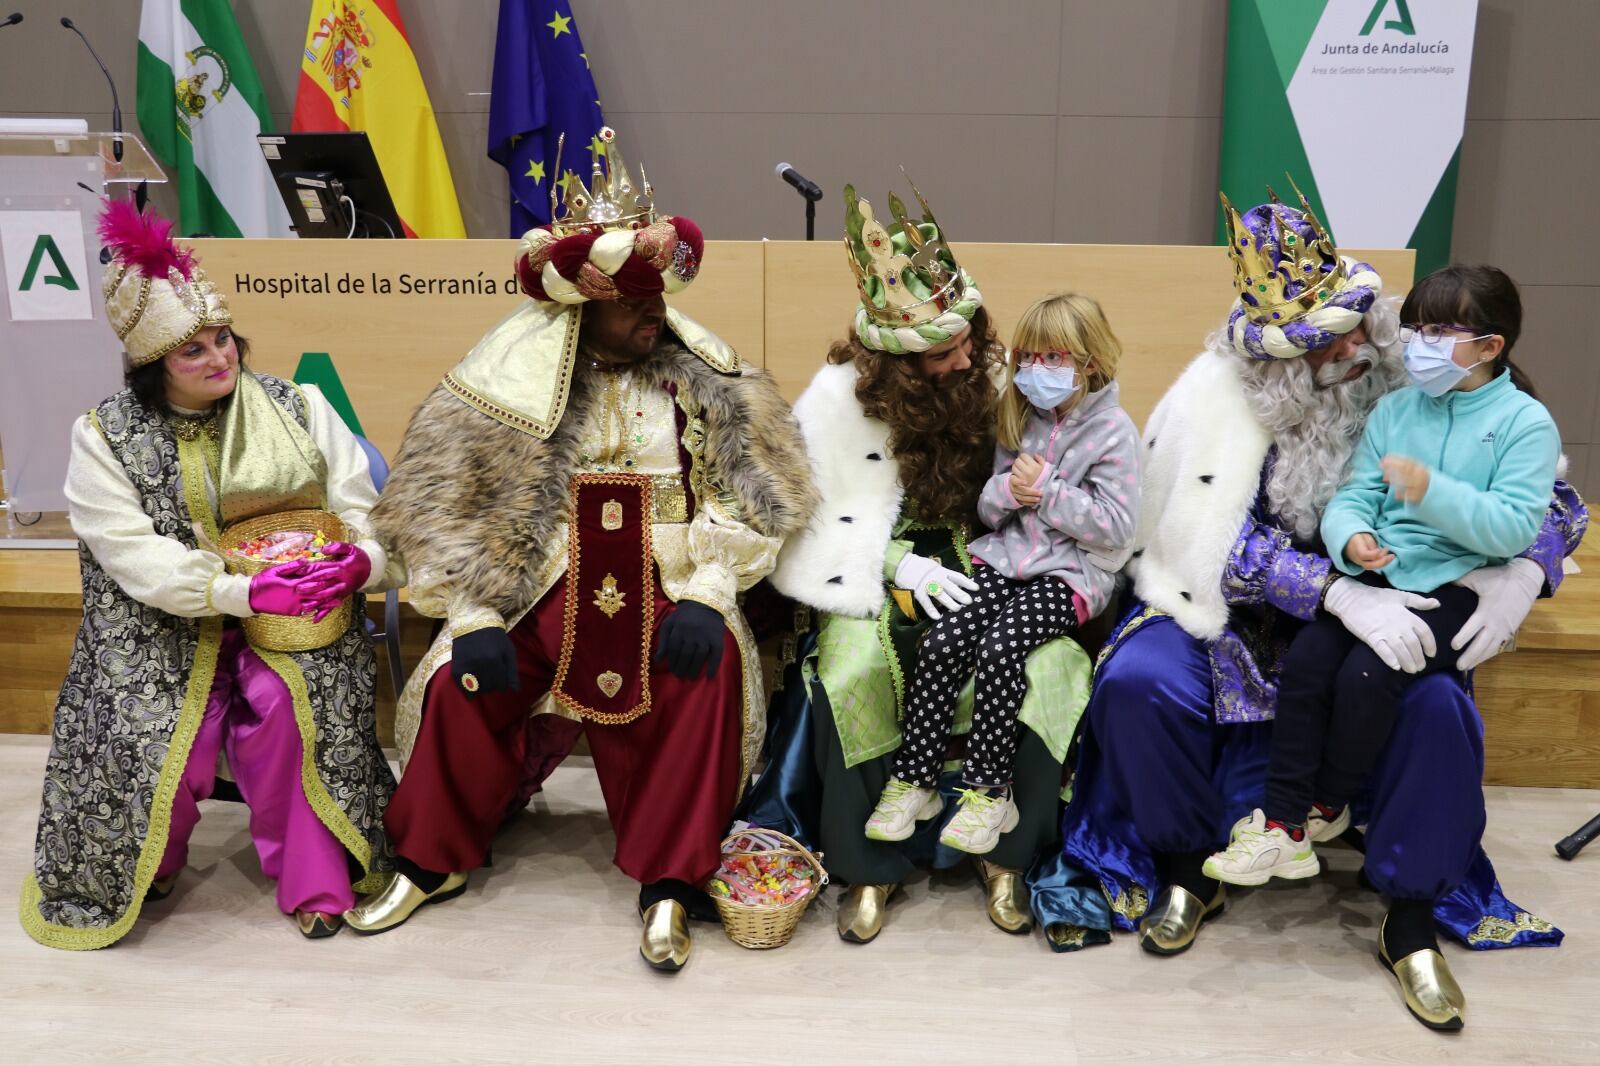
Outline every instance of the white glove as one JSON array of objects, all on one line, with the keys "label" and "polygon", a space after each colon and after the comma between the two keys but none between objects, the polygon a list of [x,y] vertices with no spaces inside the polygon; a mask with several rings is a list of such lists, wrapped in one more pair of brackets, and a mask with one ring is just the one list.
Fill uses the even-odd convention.
[{"label": "white glove", "polygon": [[1418,673],[1437,650],[1432,632],[1413,611],[1430,610],[1440,606],[1437,600],[1395,589],[1369,586],[1349,577],[1340,577],[1329,588],[1324,600],[1325,609],[1343,622],[1349,632],[1367,644],[1389,668],[1410,673]]},{"label": "white glove", "polygon": [[1470,572],[1454,583],[1477,592],[1479,599],[1477,608],[1451,641],[1451,648],[1463,652],[1456,663],[1459,670],[1466,671],[1472,669],[1498,654],[1515,634],[1542,590],[1546,579],[1543,568],[1531,559],[1518,557],[1501,566],[1484,567]]},{"label": "white glove", "polygon": [[947,569],[935,560],[908,552],[897,566],[894,583],[897,587],[911,591],[916,601],[931,620],[938,620],[941,616],[935,602],[953,613],[972,601],[971,591],[977,589],[977,583],[963,573]]}]

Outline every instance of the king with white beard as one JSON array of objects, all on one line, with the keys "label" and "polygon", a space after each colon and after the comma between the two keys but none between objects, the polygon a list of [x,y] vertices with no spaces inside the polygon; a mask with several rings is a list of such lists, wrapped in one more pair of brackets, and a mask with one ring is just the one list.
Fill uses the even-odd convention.
[{"label": "king with white beard", "polygon": [[[1274,200],[1241,215],[1225,202],[1238,297],[1228,319],[1159,403],[1146,428],[1140,528],[1126,568],[1136,600],[1102,653],[1082,740],[1074,794],[1063,821],[1063,854],[1034,877],[1034,910],[1058,951],[1108,940],[1111,929],[1138,931],[1142,947],[1159,956],[1184,952],[1225,900],[1221,885],[1200,872],[1204,858],[1227,840],[1232,823],[1260,805],[1281,660],[1297,627],[1324,612],[1327,589],[1343,581],[1337,615],[1369,643],[1406,625],[1405,593],[1340,578],[1318,536],[1321,512],[1344,479],[1367,415],[1382,395],[1404,381],[1396,310],[1371,267],[1341,257],[1303,198],[1299,210]],[[1484,823],[1482,725],[1460,672],[1426,676],[1411,685],[1356,819],[1365,825],[1365,878],[1392,901],[1381,938],[1412,1014],[1434,1028],[1460,1028],[1463,999],[1433,941],[1427,914],[1473,949],[1559,942],[1561,931],[1505,900],[1480,844]],[[1479,594],[1479,608],[1455,640],[1463,672],[1499,651],[1540,594],[1553,592],[1588,520],[1573,489],[1558,479],[1540,537],[1524,556],[1461,579]],[[1424,913],[1419,943],[1400,942],[1394,917],[1408,909]]]}]

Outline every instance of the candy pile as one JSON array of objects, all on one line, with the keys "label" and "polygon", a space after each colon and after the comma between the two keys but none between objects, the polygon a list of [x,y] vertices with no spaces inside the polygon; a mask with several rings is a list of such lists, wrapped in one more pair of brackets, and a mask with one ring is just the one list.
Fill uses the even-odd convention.
[{"label": "candy pile", "polygon": [[248,559],[278,563],[297,561],[319,561],[326,558],[320,550],[329,542],[322,532],[288,531],[270,533],[259,538],[243,541],[234,548],[232,554]]},{"label": "candy pile", "polygon": [[798,854],[750,853],[724,852],[720,866],[707,887],[714,894],[740,903],[773,906],[788,904],[801,900],[817,889],[817,874],[813,866]]}]

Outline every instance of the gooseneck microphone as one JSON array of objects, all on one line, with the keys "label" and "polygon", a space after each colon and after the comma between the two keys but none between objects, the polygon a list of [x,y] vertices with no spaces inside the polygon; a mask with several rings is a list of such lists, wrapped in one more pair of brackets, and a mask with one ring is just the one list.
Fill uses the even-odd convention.
[{"label": "gooseneck microphone", "polygon": [[0,21],[0,28],[17,24],[23,21],[24,16],[19,12],[12,14],[2,21]]},{"label": "gooseneck microphone", "polygon": [[[113,99],[113,108],[112,117],[113,133],[120,135],[123,131],[122,118],[119,99],[114,81],[109,71],[82,31],[78,29],[70,18],[64,16],[59,19],[61,25],[79,36],[104,75],[110,87]],[[123,157],[123,146],[119,135],[113,142],[113,154],[115,161],[120,163]],[[16,15],[13,19],[20,21],[21,15]]]}]

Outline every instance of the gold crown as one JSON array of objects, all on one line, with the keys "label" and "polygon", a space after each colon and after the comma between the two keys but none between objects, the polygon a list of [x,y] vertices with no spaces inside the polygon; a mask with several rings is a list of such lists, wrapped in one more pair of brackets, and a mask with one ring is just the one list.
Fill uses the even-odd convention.
[{"label": "gold crown", "polygon": [[917,326],[930,322],[967,299],[970,280],[953,256],[927,202],[912,182],[911,188],[922,209],[922,222],[911,221],[900,198],[892,192],[887,197],[894,221],[888,229],[875,219],[871,203],[858,197],[852,185],[845,185],[847,250],[864,309],[873,321],[893,327]]},{"label": "gold crown", "polygon": [[[617,134],[611,127],[602,127],[594,142],[591,182],[587,188],[577,174],[562,172],[561,155],[564,144],[564,133],[559,137],[555,172],[561,176],[552,186],[550,193],[551,232],[558,238],[578,233],[642,229],[657,221],[652,188],[640,165],[641,186],[636,187],[616,143]],[[563,214],[557,218],[557,183],[563,187],[560,203]],[[601,157],[606,158],[606,167],[602,170]]]},{"label": "gold crown", "polygon": [[[1234,285],[1243,303],[1247,317],[1258,324],[1283,325],[1318,307],[1343,287],[1347,279],[1344,264],[1331,237],[1320,222],[1303,193],[1290,177],[1304,220],[1312,232],[1310,240],[1303,240],[1278,211],[1270,211],[1273,241],[1259,240],[1224,194],[1219,192],[1225,216],[1229,254],[1235,266]],[[1270,186],[1266,188],[1272,205],[1284,206]],[[1301,286],[1296,295],[1289,295],[1290,286]]]}]

